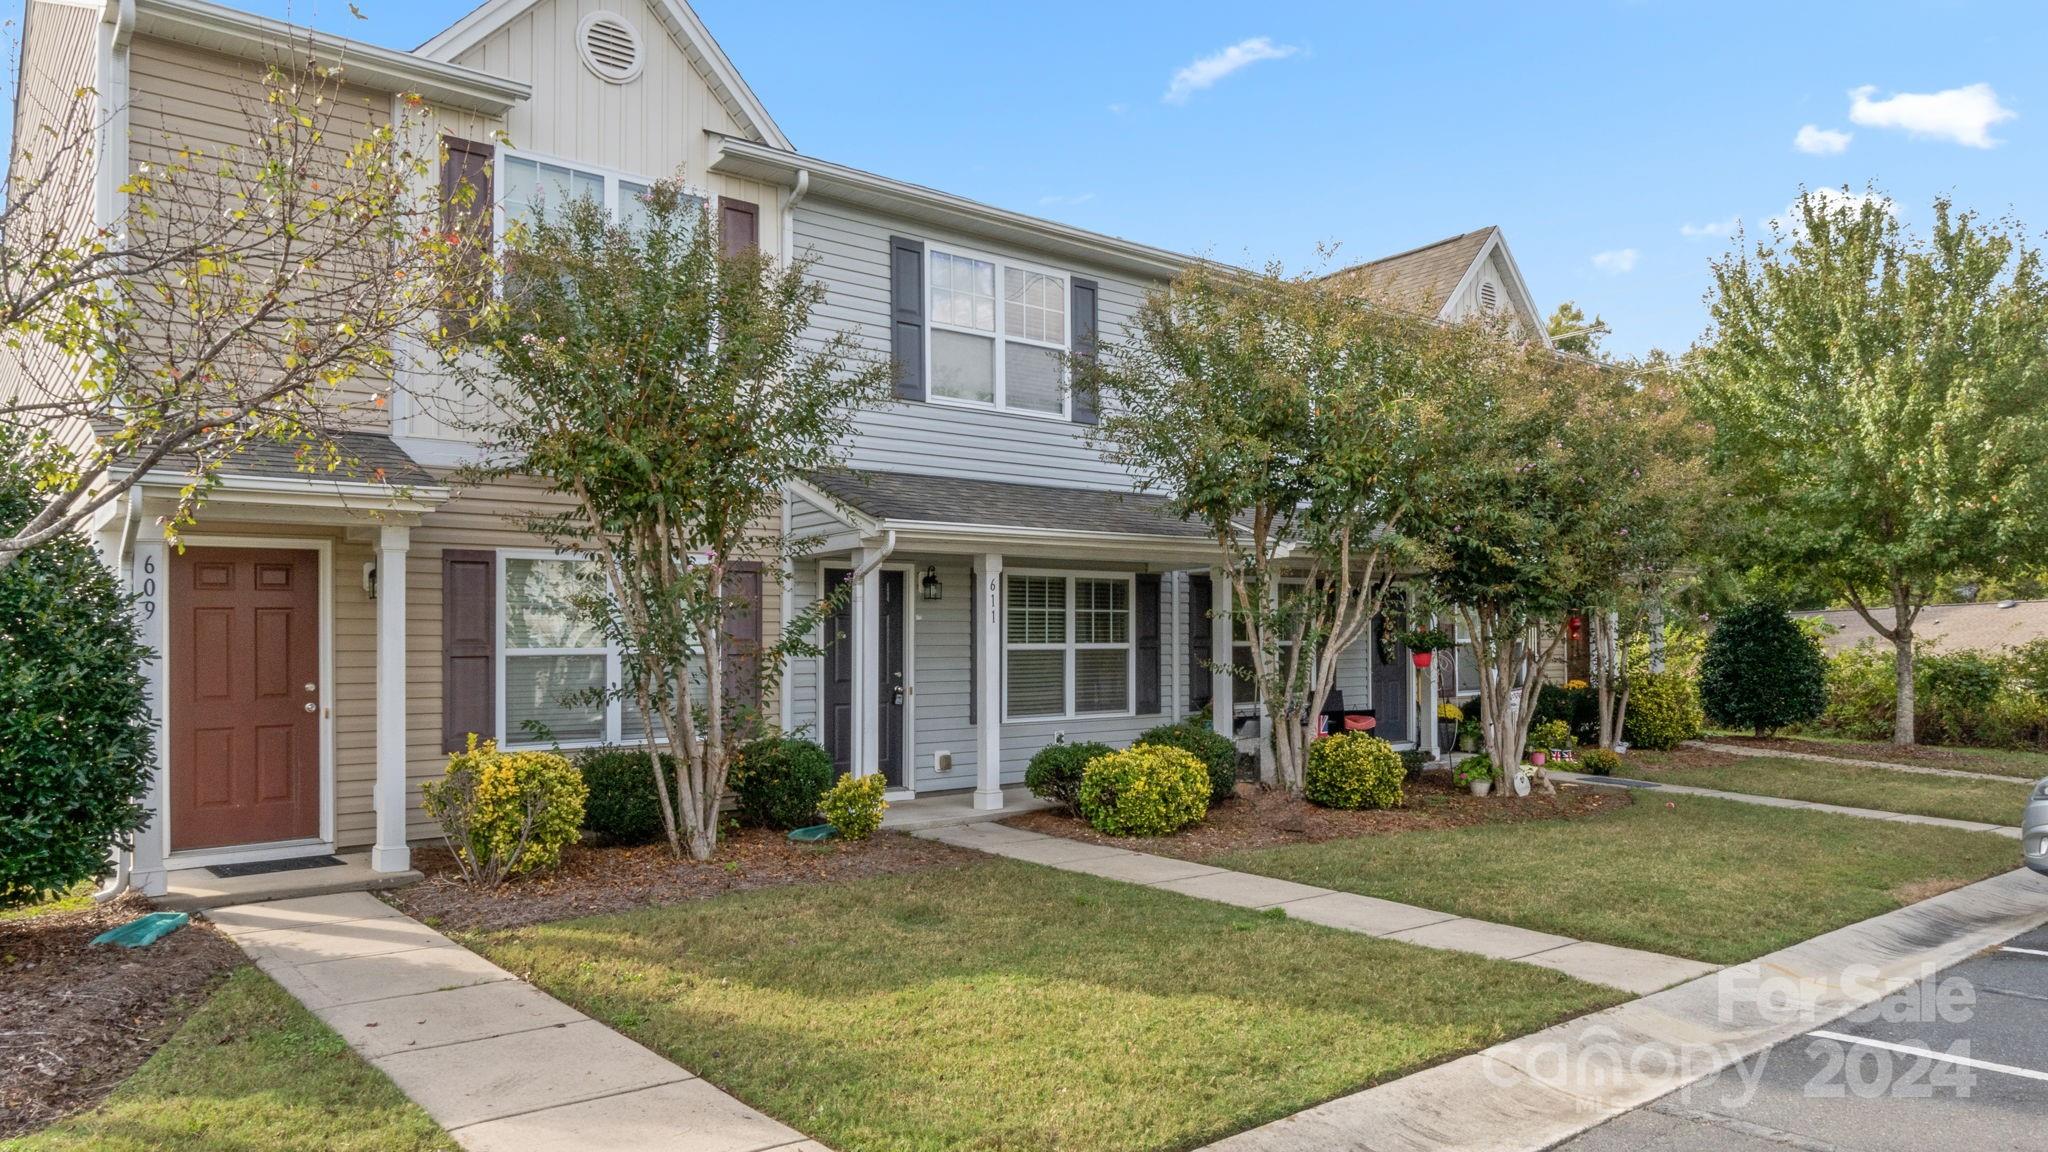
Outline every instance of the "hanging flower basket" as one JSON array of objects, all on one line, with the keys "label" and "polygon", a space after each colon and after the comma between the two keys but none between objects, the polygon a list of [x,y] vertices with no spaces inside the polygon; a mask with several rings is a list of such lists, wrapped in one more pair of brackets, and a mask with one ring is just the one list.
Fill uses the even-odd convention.
[{"label": "hanging flower basket", "polygon": [[1411,653],[1411,657],[1416,668],[1421,669],[1427,669],[1432,666],[1433,652],[1425,650],[1419,650]]}]

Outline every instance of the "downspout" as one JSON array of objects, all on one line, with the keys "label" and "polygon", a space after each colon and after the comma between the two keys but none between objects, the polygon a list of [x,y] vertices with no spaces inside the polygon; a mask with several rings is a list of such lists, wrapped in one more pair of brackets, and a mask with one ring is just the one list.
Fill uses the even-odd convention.
[{"label": "downspout", "polygon": [[796,173],[793,189],[784,199],[782,215],[781,253],[784,264],[793,264],[795,260],[794,215],[795,209],[807,197],[810,181],[809,169],[799,168]]},{"label": "downspout", "polygon": [[892,529],[886,531],[883,546],[853,572],[849,578],[849,584],[857,583],[887,560],[896,548],[897,542],[897,531]]},{"label": "downspout", "polygon": [[[781,547],[784,554],[782,569],[777,633],[779,642],[786,631],[794,614],[796,566],[796,559],[789,551],[789,541],[792,529],[792,506],[786,490],[782,497],[781,518]],[[790,658],[785,648],[781,662],[781,670],[777,687],[780,727],[785,735],[791,731],[793,720],[793,699],[789,686]]]},{"label": "downspout", "polygon": [[[126,892],[131,883],[133,845],[126,847],[116,847],[112,854],[113,871],[103,887],[92,894],[95,903],[105,903],[118,898]],[[127,495],[127,506],[122,515],[122,524],[115,559],[116,564],[126,564],[132,529],[140,514],[140,494],[137,488],[131,487]]]}]

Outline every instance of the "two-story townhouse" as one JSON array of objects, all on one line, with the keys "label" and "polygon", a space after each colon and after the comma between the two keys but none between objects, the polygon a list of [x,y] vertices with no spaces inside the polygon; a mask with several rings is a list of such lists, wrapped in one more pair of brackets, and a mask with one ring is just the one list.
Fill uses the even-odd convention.
[{"label": "two-story townhouse", "polygon": [[[549,196],[591,195],[623,211],[646,182],[678,174],[713,206],[725,235],[810,264],[827,291],[816,334],[844,331],[901,366],[895,400],[861,419],[846,469],[791,491],[779,531],[813,546],[787,580],[755,582],[741,632],[772,639],[781,619],[837,581],[852,581],[851,603],[821,636],[825,656],[792,664],[773,709],[786,728],[822,738],[845,771],[883,773],[902,795],[955,791],[995,808],[1036,749],[1055,739],[1127,740],[1151,725],[1210,709],[1218,727],[1255,747],[1258,716],[1213,666],[1234,659],[1227,600],[1209,569],[1217,550],[1198,527],[1169,520],[1087,441],[1094,412],[1064,387],[1057,354],[1121,339],[1127,318],[1189,257],[964,200],[796,153],[696,16],[679,0],[493,0],[411,53],[320,35],[197,0],[30,0],[21,90],[96,91],[110,114],[96,219],[118,219],[127,168],[182,140],[216,140],[270,55],[290,43],[347,63],[348,99],[367,125],[419,114],[447,145],[446,181],[478,184],[501,225]],[[380,481],[305,476],[286,453],[257,450],[235,462],[177,549],[155,531],[183,476],[148,477],[94,529],[105,556],[131,579],[151,664],[160,766],[146,803],[155,817],[128,858],[136,885],[160,894],[179,872],[357,852],[375,872],[404,874],[411,843],[437,834],[419,807],[419,786],[472,731],[517,745],[539,720],[566,746],[637,737],[622,710],[569,708],[563,694],[610,678],[617,656],[563,608],[563,581],[573,563],[518,526],[546,495],[530,483],[457,490],[448,473],[474,453],[443,379],[407,375],[345,440]],[[1440,316],[1501,306],[1541,327],[1499,232],[1489,229],[1363,267]],[[1384,625],[1347,657],[1339,689],[1396,741],[1434,742],[1407,658]]]}]

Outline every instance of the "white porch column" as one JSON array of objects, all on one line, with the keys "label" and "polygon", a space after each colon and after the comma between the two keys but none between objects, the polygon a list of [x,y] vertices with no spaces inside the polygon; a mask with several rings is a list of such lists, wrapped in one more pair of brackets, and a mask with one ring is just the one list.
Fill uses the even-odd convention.
[{"label": "white porch column", "polygon": [[978,681],[975,686],[977,726],[976,741],[977,785],[973,800],[975,809],[992,810],[1003,808],[1003,795],[1001,790],[1002,636],[1001,592],[1003,559],[1000,553],[986,553],[979,559],[976,584],[970,598],[970,610],[981,614],[975,628]]},{"label": "white porch column", "polygon": [[879,759],[879,733],[877,713],[880,668],[879,649],[880,566],[869,562],[875,558],[873,549],[863,549],[856,554],[856,572],[866,569],[865,573],[852,583],[850,612],[852,621],[855,670],[852,695],[853,776],[864,777],[877,771]]},{"label": "white porch column", "polygon": [[168,766],[167,685],[165,658],[168,617],[167,578],[167,544],[152,529],[135,542],[130,589],[138,598],[134,609],[139,641],[152,653],[143,666],[146,699],[150,710],[154,763],[141,804],[150,815],[148,823],[134,834],[130,868],[130,884],[144,895],[161,896],[168,890],[165,863],[168,831],[165,820]]},{"label": "white porch column", "polygon": [[1439,701],[1437,681],[1438,671],[1433,657],[1431,668],[1416,670],[1419,697],[1418,718],[1419,723],[1417,747],[1430,754],[1434,760],[1440,751],[1437,735],[1437,722],[1436,711]]},{"label": "white porch column", "polygon": [[1235,678],[1228,673],[1232,659],[1232,625],[1233,593],[1226,573],[1220,568],[1212,568],[1210,572],[1212,613],[1210,660],[1215,670],[1211,677],[1212,730],[1226,737],[1234,738],[1234,696]]},{"label": "white porch column", "polygon": [[373,871],[400,872],[410,868],[407,834],[407,772],[406,597],[409,527],[383,527],[380,531],[376,562],[376,715],[374,803],[376,836],[370,860]]}]

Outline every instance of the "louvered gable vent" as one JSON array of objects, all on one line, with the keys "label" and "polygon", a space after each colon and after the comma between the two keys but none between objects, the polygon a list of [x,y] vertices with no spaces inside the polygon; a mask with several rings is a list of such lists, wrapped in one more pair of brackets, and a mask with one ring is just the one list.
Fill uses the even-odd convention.
[{"label": "louvered gable vent", "polygon": [[622,17],[612,12],[595,12],[583,20],[578,31],[579,46],[583,62],[598,77],[610,83],[623,84],[638,76],[643,66],[642,43],[637,30]]},{"label": "louvered gable vent", "polygon": [[1482,310],[1489,313],[1498,309],[1498,297],[1495,285],[1490,282],[1482,282],[1479,287],[1479,299]]}]

